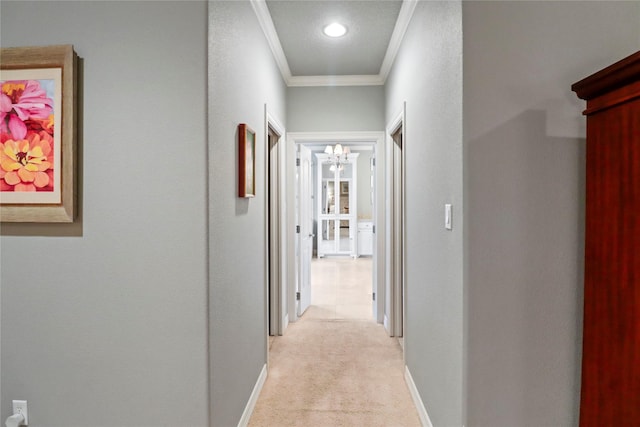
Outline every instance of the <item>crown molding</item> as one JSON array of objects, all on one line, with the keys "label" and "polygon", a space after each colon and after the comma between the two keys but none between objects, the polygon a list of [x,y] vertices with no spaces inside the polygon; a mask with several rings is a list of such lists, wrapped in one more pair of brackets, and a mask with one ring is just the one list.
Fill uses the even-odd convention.
[{"label": "crown molding", "polygon": [[249,0],[255,13],[273,54],[275,60],[280,70],[282,76],[286,83],[291,79],[291,72],[279,39],[265,0]]},{"label": "crown molding", "polygon": [[401,7],[386,53],[379,74],[380,78],[385,82],[393,64],[402,42],[418,2],[418,0],[404,0]]},{"label": "crown molding", "polygon": [[375,86],[384,85],[392,66],[415,9],[419,0],[403,0],[402,4],[380,71],[379,75],[298,76],[292,76],[290,69],[265,0],[249,0],[267,40],[285,83],[289,87],[345,86]]},{"label": "crown molding", "polygon": [[376,86],[384,84],[384,80],[378,75],[326,75],[320,76],[291,76],[287,82],[288,87],[302,87],[325,86]]},{"label": "crown molding", "polygon": [[365,144],[378,143],[384,141],[385,135],[385,131],[348,131],[344,132],[338,131],[333,131],[329,132],[287,132],[287,139],[295,143],[316,144],[322,144],[326,145],[327,142],[346,144],[350,144],[367,143]]}]

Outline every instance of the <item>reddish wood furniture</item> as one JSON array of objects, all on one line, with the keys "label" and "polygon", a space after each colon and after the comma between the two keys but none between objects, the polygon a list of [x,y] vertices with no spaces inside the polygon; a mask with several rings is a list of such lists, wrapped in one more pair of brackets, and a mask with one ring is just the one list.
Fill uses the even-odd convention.
[{"label": "reddish wood furniture", "polygon": [[640,51],[572,85],[572,90],[588,103],[584,113],[587,117],[586,216],[583,347],[580,426],[640,426]]}]

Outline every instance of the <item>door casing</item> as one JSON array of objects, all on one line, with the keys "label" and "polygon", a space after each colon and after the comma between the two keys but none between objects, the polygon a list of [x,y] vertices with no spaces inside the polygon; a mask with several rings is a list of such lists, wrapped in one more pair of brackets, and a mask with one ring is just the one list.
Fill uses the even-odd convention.
[{"label": "door casing", "polygon": [[[387,196],[392,202],[388,207],[388,213],[386,225],[386,232],[388,243],[385,254],[388,269],[385,278],[386,283],[385,288],[389,298],[385,307],[384,324],[390,336],[404,337],[404,346],[406,346],[406,331],[404,327],[406,320],[406,199],[405,191],[406,175],[406,102],[401,110],[387,126],[386,131],[386,145],[387,161],[386,174]],[[402,139],[400,147],[394,140],[394,136],[400,131]]]},{"label": "door casing", "polygon": [[[376,228],[374,250],[374,269],[373,273],[374,289],[376,289],[375,320],[379,323],[383,323],[384,303],[384,288],[385,266],[384,258],[385,246],[384,232],[380,231],[379,225],[385,224],[384,193],[384,173],[377,173],[383,168],[378,166],[383,160],[385,149],[385,132],[291,132],[287,134],[286,151],[286,156],[288,167],[286,167],[286,193],[285,202],[290,206],[295,206],[295,174],[296,144],[310,144],[325,145],[338,142],[354,145],[373,145],[376,159],[374,222]],[[298,260],[296,254],[295,211],[289,208],[286,212],[286,231],[288,267],[287,265],[287,277],[297,277],[298,267]],[[289,321],[296,321],[295,312],[295,287],[290,286],[287,290]]]},{"label": "door casing", "polygon": [[[264,125],[266,166],[264,179],[265,185],[265,234],[265,275],[266,279],[265,299],[266,303],[265,312],[266,320],[265,324],[267,340],[269,335],[282,335],[288,323],[287,313],[285,309],[287,285],[287,264],[286,259],[287,247],[285,227],[286,205],[282,201],[285,194],[285,174],[284,163],[285,151],[284,142],[285,130],[281,123],[269,110],[265,104],[265,121]],[[277,141],[271,142],[270,133],[277,136]]]}]

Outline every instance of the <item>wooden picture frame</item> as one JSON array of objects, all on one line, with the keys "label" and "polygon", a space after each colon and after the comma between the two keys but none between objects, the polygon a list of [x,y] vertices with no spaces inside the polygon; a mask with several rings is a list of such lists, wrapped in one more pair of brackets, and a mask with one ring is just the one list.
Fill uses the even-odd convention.
[{"label": "wooden picture frame", "polygon": [[255,164],[256,142],[256,135],[254,131],[245,124],[243,123],[238,125],[238,139],[239,149],[238,153],[239,163],[238,196],[242,198],[250,198],[255,197]]},{"label": "wooden picture frame", "polygon": [[1,48],[0,53],[0,95],[5,106],[11,103],[10,111],[0,111],[0,222],[73,222],[77,214],[76,138],[77,78],[77,56],[71,44],[41,47]]}]

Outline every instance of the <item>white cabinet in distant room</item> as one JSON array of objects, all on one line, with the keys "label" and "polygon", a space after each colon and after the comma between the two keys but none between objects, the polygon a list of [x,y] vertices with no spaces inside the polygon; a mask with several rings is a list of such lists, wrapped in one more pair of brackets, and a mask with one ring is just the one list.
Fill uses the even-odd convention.
[{"label": "white cabinet in distant room", "polygon": [[336,158],[323,153],[316,155],[318,162],[317,188],[318,200],[317,208],[318,228],[317,236],[318,241],[317,252],[319,258],[329,255],[357,256],[357,237],[356,233],[357,211],[357,160],[360,153],[351,153],[341,156],[338,164],[331,160]]},{"label": "white cabinet in distant room", "polygon": [[373,255],[373,221],[358,221],[358,236],[357,240],[358,248],[358,256],[369,256]]}]

